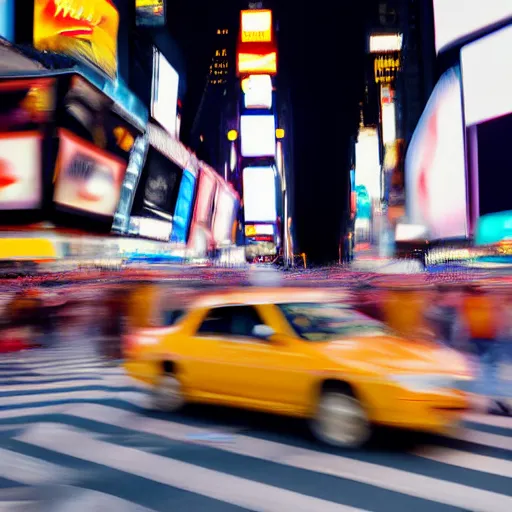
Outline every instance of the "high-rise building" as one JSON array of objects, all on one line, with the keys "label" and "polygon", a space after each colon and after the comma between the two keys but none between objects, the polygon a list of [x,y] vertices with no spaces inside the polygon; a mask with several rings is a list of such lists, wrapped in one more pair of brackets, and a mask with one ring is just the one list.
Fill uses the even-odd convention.
[{"label": "high-rise building", "polygon": [[209,85],[214,86],[226,86],[230,69],[230,63],[229,59],[230,55],[229,40],[229,29],[225,28],[220,28],[216,30],[216,46],[209,70]]}]

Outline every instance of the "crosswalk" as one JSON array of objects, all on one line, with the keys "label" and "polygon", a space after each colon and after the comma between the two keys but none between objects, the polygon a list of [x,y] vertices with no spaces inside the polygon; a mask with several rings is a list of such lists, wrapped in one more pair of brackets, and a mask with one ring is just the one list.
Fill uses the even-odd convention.
[{"label": "crosswalk", "polygon": [[56,347],[20,353],[0,358],[0,512],[13,510],[92,511],[204,510],[213,511],[249,510],[264,511],[441,511],[512,512],[512,419],[474,413],[469,415],[462,430],[406,451],[379,447],[359,452],[336,451],[317,444],[299,429],[289,429],[288,420],[250,421],[233,413],[191,412],[171,416],[148,412],[144,407],[147,401],[147,391],[126,377],[121,367],[106,367],[91,343],[75,340]]}]

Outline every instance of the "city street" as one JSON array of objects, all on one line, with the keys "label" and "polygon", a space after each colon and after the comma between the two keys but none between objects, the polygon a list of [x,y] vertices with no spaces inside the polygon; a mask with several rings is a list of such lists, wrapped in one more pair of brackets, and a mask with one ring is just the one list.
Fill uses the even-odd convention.
[{"label": "city street", "polygon": [[313,441],[302,424],[291,420],[206,408],[190,407],[181,414],[173,416],[145,411],[143,407],[147,399],[145,391],[124,376],[122,368],[105,365],[96,354],[92,343],[76,340],[53,347],[5,356],[0,361],[0,510],[81,511],[208,510],[305,511],[465,511],[510,512],[512,508],[512,419],[471,413],[463,429],[449,438],[405,439],[403,435],[382,433],[375,445],[362,452],[345,452],[328,449]]}]

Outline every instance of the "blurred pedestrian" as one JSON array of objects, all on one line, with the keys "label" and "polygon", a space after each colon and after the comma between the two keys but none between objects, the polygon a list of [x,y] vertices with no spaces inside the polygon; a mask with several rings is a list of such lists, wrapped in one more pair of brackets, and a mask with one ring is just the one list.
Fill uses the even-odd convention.
[{"label": "blurred pedestrian", "polygon": [[503,343],[500,337],[503,330],[503,324],[502,309],[496,297],[475,286],[468,286],[463,300],[462,311],[466,329],[469,346],[477,358],[478,368],[478,376],[476,382],[476,391],[491,398],[492,402],[489,412],[497,412],[510,415],[511,411],[505,401],[506,392],[500,374],[500,364],[502,360]]},{"label": "blurred pedestrian", "polygon": [[458,348],[460,345],[461,323],[460,306],[460,290],[450,285],[440,285],[434,298],[431,305],[427,309],[425,314],[426,318],[430,325],[436,340],[453,348]]}]

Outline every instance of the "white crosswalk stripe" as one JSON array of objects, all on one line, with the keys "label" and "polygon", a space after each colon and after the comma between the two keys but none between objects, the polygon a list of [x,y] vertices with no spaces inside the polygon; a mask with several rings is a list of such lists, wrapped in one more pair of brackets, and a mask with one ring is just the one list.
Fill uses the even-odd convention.
[{"label": "white crosswalk stripe", "polygon": [[[142,408],[148,402],[145,389],[123,375],[122,368],[107,367],[87,343],[77,343],[63,350],[41,350],[3,358],[0,365],[0,479],[30,488],[41,486],[64,485],[77,496],[75,509],[68,500],[70,512],[98,503],[110,509],[150,510],[155,508],[153,487],[135,497],[129,492],[132,485],[157,486],[164,502],[172,508],[173,493],[180,492],[222,507],[232,506],[261,511],[301,510],[352,511],[389,509],[381,499],[370,500],[372,493],[391,493],[394,510],[411,510],[423,502],[423,510],[470,510],[476,512],[510,512],[512,508],[512,419],[478,414],[468,415],[466,428],[439,443],[419,446],[395,459],[382,453],[343,453],[321,449],[316,445],[262,432],[234,432],[207,419],[198,421],[181,417],[150,415]],[[318,482],[318,492],[308,484],[302,488],[280,477],[288,471],[298,472],[306,483]],[[208,506],[202,501],[200,506],[184,505],[179,508],[198,510]],[[464,481],[468,471],[480,477],[478,484],[474,478]],[[113,491],[101,486],[110,481],[117,481]],[[65,510],[63,503],[55,501],[53,510]],[[435,473],[424,470],[423,464],[435,465]],[[198,455],[215,453],[207,462]],[[362,485],[365,490],[358,493],[349,490]],[[0,510],[6,510],[0,491]],[[335,478],[339,485],[333,487],[328,478]],[[123,486],[118,483],[124,478],[132,478]]]}]

